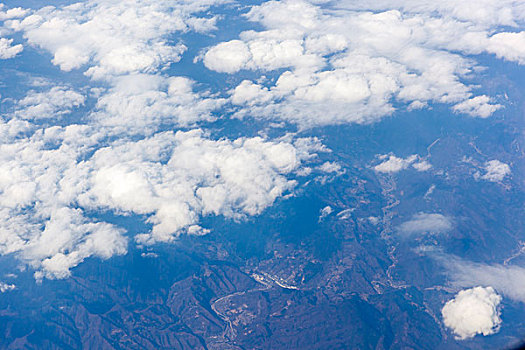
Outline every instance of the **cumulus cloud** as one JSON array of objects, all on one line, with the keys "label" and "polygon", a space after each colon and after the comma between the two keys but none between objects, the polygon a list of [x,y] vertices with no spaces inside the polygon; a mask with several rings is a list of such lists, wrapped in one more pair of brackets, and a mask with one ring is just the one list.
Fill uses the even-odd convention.
[{"label": "cumulus cloud", "polygon": [[[170,77],[158,73],[170,64],[178,61],[187,47],[176,39],[177,35],[190,31],[205,33],[215,29],[216,16],[203,14],[211,6],[228,2],[224,0],[184,1],[174,3],[170,1],[144,1],[128,0],[117,3],[105,0],[93,0],[62,7],[45,7],[36,11],[25,13],[22,19],[12,19],[6,22],[7,27],[22,32],[29,44],[43,48],[54,55],[52,62],[65,71],[82,68],[85,74],[94,79],[105,80],[104,88],[96,87],[97,107],[88,117],[91,122],[111,130],[112,134],[149,134],[168,126],[193,126],[196,122],[214,120],[213,111],[224,104],[224,100],[213,96],[208,92],[194,92],[195,81],[184,77]],[[60,86],[46,92],[32,92],[19,103],[18,117],[27,119],[46,118],[66,114],[73,108],[83,104],[85,99],[76,92]]]},{"label": "cumulus cloud", "polygon": [[421,172],[430,170],[432,167],[432,166],[428,161],[424,160],[417,162],[412,164],[413,168]]},{"label": "cumulus cloud", "polygon": [[498,160],[490,160],[492,161],[487,161],[484,165],[485,174],[481,176],[481,180],[482,179],[493,182],[498,182],[503,180],[507,176],[511,174],[511,170],[508,164],[506,164]]},{"label": "cumulus cloud", "polygon": [[405,169],[417,159],[417,155],[411,155],[405,159],[397,157],[393,155],[390,155],[387,160],[375,166],[374,169],[375,171],[383,173],[393,173],[398,172]]},{"label": "cumulus cloud", "polygon": [[1,3],[0,4],[0,21],[5,21],[11,19],[23,17],[28,13],[28,10],[21,8],[20,7],[7,9],[5,4]]},{"label": "cumulus cloud", "polygon": [[343,171],[340,164],[339,164],[335,162],[326,162],[319,166],[319,168],[322,172],[331,173],[336,173],[341,174]]},{"label": "cumulus cloud", "polygon": [[121,230],[107,223],[96,222],[83,216],[82,211],[59,199],[61,188],[59,183],[67,169],[77,165],[78,157],[90,147],[97,143],[97,137],[89,134],[89,127],[76,125],[63,128],[54,126],[46,129],[35,129],[34,133],[26,138],[15,135],[4,138],[0,144],[0,228],[0,254],[14,254],[37,270],[36,277],[67,277],[70,269],[88,257],[93,256],[108,258],[112,255],[126,253],[127,242]]},{"label": "cumulus cloud", "polygon": [[223,73],[234,73],[244,68],[246,64],[251,58],[251,54],[246,44],[239,40],[232,40],[232,41],[221,43],[207,51],[204,57],[204,62],[205,66],[212,70]]},{"label": "cumulus cloud", "polygon": [[506,7],[490,2],[486,8],[494,7],[501,16],[498,20],[488,20],[484,15],[472,16],[459,1],[452,1],[445,6],[438,4],[427,5],[417,1],[402,7],[398,2],[385,1],[372,4],[361,2],[333,2],[338,11],[330,11],[330,6],[321,6],[312,1],[289,0],[285,1],[269,1],[252,8],[246,18],[260,23],[265,30],[242,32],[238,39],[214,45],[203,56],[204,65],[209,69],[227,73],[234,73],[243,69],[266,72],[284,70],[275,83],[244,81],[231,91],[231,102],[238,107],[237,117],[251,116],[283,119],[304,127],[352,122],[364,123],[371,122],[394,111],[393,101],[408,103],[408,109],[425,108],[430,103],[450,103],[454,111],[485,118],[503,106],[491,102],[487,95],[474,96],[473,89],[466,81],[469,75],[477,69],[476,62],[457,53],[467,54],[492,53],[502,58],[522,63],[525,54],[521,48],[522,33],[496,32],[500,25],[515,24],[522,16],[512,12],[520,7],[516,1],[508,2]]},{"label": "cumulus cloud", "polygon": [[455,112],[467,114],[476,117],[486,118],[490,116],[497,110],[502,108],[504,106],[497,104],[489,104],[490,98],[484,95],[480,96],[477,96],[457,104],[452,108]]},{"label": "cumulus cloud", "polygon": [[326,206],[320,210],[320,213],[318,221],[320,222],[322,221],[333,212],[333,210],[331,206]]},{"label": "cumulus cloud", "polygon": [[53,54],[53,63],[66,71],[87,66],[86,74],[95,79],[107,79],[112,76],[137,72],[150,72],[180,60],[182,53],[187,49],[183,43],[170,43],[169,35],[176,32],[196,31],[205,32],[215,28],[216,19],[212,17],[200,17],[193,14],[205,10],[214,4],[224,3],[222,0],[188,1],[173,2],[169,1],[149,1],[128,0],[117,2],[105,0],[92,0],[58,8],[47,6],[22,19],[14,19],[5,23],[9,28],[23,32],[25,37],[30,44],[46,49]]},{"label": "cumulus cloud", "polygon": [[265,141],[260,138],[212,141],[205,138],[199,130],[189,132],[163,133],[137,143],[127,143],[114,147],[98,150],[89,162],[85,162],[76,174],[70,179],[71,185],[80,188],[87,182],[91,185],[76,200],[84,207],[97,209],[104,208],[139,214],[152,214],[148,221],[154,225],[151,234],[142,235],[137,239],[142,242],[169,241],[185,230],[196,224],[200,215],[221,215],[232,218],[241,218],[247,215],[257,215],[279,197],[294,188],[296,182],[285,177],[298,168],[304,159],[291,143]]},{"label": "cumulus cloud", "polygon": [[[502,1],[484,0],[480,2],[451,0],[429,3],[419,0],[406,1],[401,4],[397,1],[388,0],[371,3],[362,1],[354,1],[340,0],[337,5],[352,9],[371,10],[380,11],[396,9],[415,15],[423,15],[427,16],[438,13],[444,18],[451,18],[455,20],[450,22],[457,27],[464,26],[466,30],[462,32],[451,26],[447,29],[448,37],[438,37],[430,38],[429,43],[443,45],[448,49],[461,51],[468,54],[479,54],[485,52],[506,60],[525,64],[525,31],[515,31],[521,29],[521,24],[525,19],[525,11],[521,2],[517,0],[506,0]],[[512,27],[511,31],[494,33],[501,26]],[[455,40],[450,40],[453,36]]]},{"label": "cumulus cloud", "polygon": [[399,225],[398,230],[403,233],[411,235],[415,234],[428,233],[442,233],[447,232],[451,230],[453,226],[451,220],[447,217],[441,214],[433,213],[418,213],[409,220]]},{"label": "cumulus cloud", "polygon": [[382,173],[396,173],[402,170],[404,170],[411,166],[418,171],[426,171],[431,169],[432,165],[425,160],[421,160],[418,155],[411,155],[406,158],[401,158],[392,154],[388,155],[382,155],[378,156],[379,159],[384,161],[372,168],[377,172]]},{"label": "cumulus cloud", "polygon": [[7,59],[15,57],[15,56],[23,50],[23,46],[21,44],[13,45],[12,46],[13,39],[1,38],[0,39],[0,59]]},{"label": "cumulus cloud", "polygon": [[340,7],[357,10],[372,10],[377,11],[389,9],[396,9],[410,13],[436,13],[442,16],[456,19],[463,22],[467,22],[486,27],[493,26],[503,26],[516,27],[518,22],[525,20],[525,11],[520,0],[487,0],[477,1],[447,0],[436,2],[427,2],[423,0],[408,0],[401,2],[394,0],[379,0],[372,3],[365,0],[337,0],[337,5]]},{"label": "cumulus cloud", "polygon": [[211,121],[215,119],[212,113],[224,104],[224,99],[215,98],[204,92],[198,93],[193,91],[194,81],[184,77],[165,77],[160,75],[142,74],[132,74],[115,79],[113,86],[99,98],[96,105],[97,109],[90,117],[94,122],[101,126],[113,128],[114,132],[131,133],[151,133],[167,125],[174,126],[191,126],[200,121]]},{"label": "cumulus cloud", "polygon": [[[168,77],[163,69],[180,59],[186,47],[176,36],[189,31],[207,33],[215,28],[216,18],[206,10],[224,0],[185,1],[91,0],[63,7],[44,7],[36,11],[0,8],[0,18],[11,31],[20,31],[29,44],[51,52],[52,62],[64,71],[79,69],[96,83],[91,96],[97,99],[95,107],[83,117],[84,126],[57,119],[86,104],[86,95],[64,85],[31,92],[15,104],[15,112],[0,119],[0,246],[0,255],[13,254],[36,270],[35,278],[66,278],[73,268],[89,257],[105,258],[126,253],[130,239],[142,244],[172,241],[182,234],[204,234],[209,231],[201,226],[202,216],[219,215],[236,220],[261,213],[275,201],[293,193],[301,177],[312,172],[341,174],[341,166],[332,162],[309,164],[323,148],[315,139],[245,137],[214,139],[202,130],[159,132],[216,120],[215,112],[227,101],[199,88],[193,80],[183,77]],[[242,32],[238,39],[210,47],[201,57],[206,68],[232,74],[240,70],[279,71],[278,80],[246,80],[231,89],[229,100],[235,107],[236,116],[276,117],[305,126],[352,122],[368,123],[394,111],[392,100],[404,102],[421,109],[433,102],[453,104],[459,112],[484,116],[497,106],[474,96],[471,87],[463,82],[476,65],[456,52],[476,52],[474,47],[455,48],[430,38],[448,37],[447,29],[466,31],[471,26],[417,13],[407,15],[397,11],[330,11],[313,3],[301,1],[269,2],[253,7],[246,18],[262,25],[263,30]],[[151,230],[129,238],[121,228],[85,214],[101,210],[120,215],[139,215],[146,218]],[[391,174],[411,166],[421,172],[432,166],[416,154],[402,159],[390,154],[374,169]],[[488,51],[519,62],[520,53],[512,50],[512,42],[521,40],[520,36],[508,36]],[[2,41],[7,50],[20,50],[8,38]],[[485,36],[490,40],[501,33],[493,30]],[[37,119],[61,125],[41,126]],[[337,214],[342,219],[351,214],[349,210]]]},{"label": "cumulus cloud", "polygon": [[[194,81],[184,77],[168,77],[161,69],[178,60],[186,47],[171,35],[188,31],[207,32],[214,29],[216,18],[202,13],[211,6],[225,2],[221,0],[199,1],[122,1],[93,0],[62,7],[45,7],[34,12],[23,10],[1,12],[7,27],[22,32],[28,43],[50,51],[55,64],[65,71],[81,68],[90,78],[106,80],[87,90],[96,101],[94,108],[82,116],[83,126],[61,117],[86,104],[87,95],[65,86],[39,85],[14,104],[14,112],[1,116],[0,126],[0,255],[13,254],[35,270],[35,278],[67,278],[74,267],[90,257],[105,259],[126,253],[129,239],[142,244],[173,241],[181,234],[205,235],[209,230],[200,226],[200,217],[218,215],[235,220],[259,214],[279,198],[292,194],[300,178],[311,173],[327,173],[341,170],[335,163],[307,166],[324,147],[314,138],[295,138],[291,135],[272,140],[260,137],[229,139],[213,139],[202,130],[158,132],[215,120],[214,112],[225,102],[207,91],[196,91]],[[145,218],[152,229],[130,238],[121,228],[87,214],[102,210],[119,215],[139,215]]]},{"label": "cumulus cloud", "polygon": [[22,258],[38,270],[35,274],[36,279],[49,278],[63,278],[71,276],[70,269],[89,257],[95,256],[103,259],[107,259],[115,255],[121,255],[127,253],[127,240],[123,235],[123,230],[105,222],[94,222],[85,218],[81,210],[64,207],[52,210],[43,230],[26,243],[21,254]]},{"label": "cumulus cloud", "polygon": [[[299,171],[322,147],[313,139],[282,140],[270,141],[259,137],[249,138],[211,140],[200,130],[185,132],[165,132],[135,141],[118,139],[108,144],[107,137],[96,125],[70,125],[64,127],[54,126],[37,130],[26,138],[8,137],[0,147],[0,228],[3,233],[0,237],[0,254],[14,254],[34,268],[36,278],[64,278],[70,275],[70,269],[90,257],[106,258],[126,253],[128,239],[120,227],[87,217],[84,211],[105,210],[120,215],[139,214],[147,217],[153,229],[137,236],[136,240],[142,244],[171,241],[182,233],[201,234],[208,232],[199,226],[200,217],[208,215],[220,215],[237,220],[260,213],[278,198],[292,191],[296,185]],[[101,143],[108,146],[100,148]]]},{"label": "cumulus cloud", "polygon": [[23,119],[44,119],[57,118],[63,115],[68,114],[74,109],[84,104],[85,98],[83,95],[72,89],[64,86],[55,86],[48,90],[41,92],[29,91],[27,95],[17,103],[17,110],[15,111],[15,115]]},{"label": "cumulus cloud", "polygon": [[0,292],[2,293],[13,290],[17,287],[13,284],[9,284],[4,282],[0,282]]},{"label": "cumulus cloud", "polygon": [[498,332],[501,324],[499,305],[502,299],[494,290],[492,287],[477,287],[460,291],[454,298],[446,303],[442,309],[443,323],[455,333],[457,339],[462,340],[472,338],[478,334],[486,336]]},{"label": "cumulus cloud", "polygon": [[512,61],[516,61],[521,65],[525,64],[525,32],[509,32],[499,33],[492,36],[488,39],[488,44],[487,51],[496,54],[496,56]]}]

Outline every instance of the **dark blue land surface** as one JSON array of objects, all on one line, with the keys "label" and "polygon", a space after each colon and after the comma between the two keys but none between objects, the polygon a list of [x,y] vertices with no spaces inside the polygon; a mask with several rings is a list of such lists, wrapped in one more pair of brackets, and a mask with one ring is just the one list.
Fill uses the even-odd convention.
[{"label": "dark blue land surface", "polygon": [[[14,255],[0,255],[0,270],[18,273],[2,276],[4,283],[16,283],[16,289],[0,294],[0,349],[399,349],[508,349],[525,340],[524,303],[505,296],[501,303],[501,327],[498,333],[460,341],[444,326],[441,313],[443,305],[468,285],[454,286],[452,262],[456,259],[488,265],[510,262],[525,267],[525,254],[519,254],[525,240],[525,95],[523,91],[524,73],[516,64],[477,55],[478,62],[491,68],[472,83],[484,87],[479,93],[494,96],[506,107],[485,120],[451,113],[450,106],[436,105],[424,110],[406,111],[405,107],[373,124],[318,127],[301,131],[289,124],[272,130],[267,121],[220,118],[205,125],[212,139],[258,136],[261,129],[271,136],[296,131],[298,137],[318,137],[331,152],[319,155],[319,161],[335,161],[345,173],[323,179],[314,174],[303,178],[290,198],[280,198],[260,215],[237,221],[213,216],[203,218],[199,224],[211,231],[203,236],[183,235],[173,243],[138,248],[132,238],[151,229],[142,216],[120,216],[114,213],[92,213],[90,217],[123,226],[130,241],[128,254],[107,259],[89,258],[71,270],[71,278],[36,282],[31,268],[18,270],[21,263]],[[76,71],[64,73],[50,63],[53,55],[27,46],[17,61],[2,61],[0,80],[14,79],[0,86],[0,93],[14,100],[24,97],[22,85],[24,70],[37,72],[57,83],[85,84],[89,79]],[[227,80],[223,74],[203,70],[201,61],[195,64],[191,61],[203,47],[236,37],[247,25],[243,20],[194,46],[180,63],[167,69],[165,74],[190,76],[219,92],[259,73],[243,71]],[[438,213],[453,219],[453,228],[445,233],[406,237],[397,228],[418,213]],[[381,154],[392,154],[404,158],[416,154],[433,164],[429,171],[420,172],[410,167],[398,173],[382,174],[373,170]],[[496,158],[512,167],[512,175],[499,182],[481,181],[478,176],[485,163]],[[89,99],[66,123],[81,122],[83,114],[97,103]],[[7,101],[0,105],[0,113],[7,113],[12,107]],[[321,217],[321,210],[330,206],[331,212]],[[268,73],[270,81],[281,72]],[[38,2],[30,0],[27,5],[38,7]],[[194,40],[189,33],[185,40]]]},{"label": "dark blue land surface", "polygon": [[[458,342],[441,323],[440,307],[454,295],[443,286],[447,285],[446,271],[438,260],[415,249],[419,245],[439,245],[443,252],[486,263],[503,261],[517,245],[523,222],[522,164],[515,164],[516,174],[506,185],[482,183],[464,175],[470,170],[459,158],[465,155],[484,160],[478,150],[503,159],[508,155],[524,157],[516,145],[523,119],[517,111],[515,120],[483,122],[461,120],[436,108],[432,111],[406,114],[369,126],[340,127],[323,130],[323,141],[335,151],[331,156],[345,166],[346,173],[323,184],[315,181],[304,185],[295,197],[282,200],[257,217],[239,223],[210,216],[202,224],[213,231],[202,237],[182,236],[175,244],[154,246],[149,254],[137,249],[101,264],[98,259],[91,259],[73,270],[73,277],[63,280],[47,280],[36,284],[30,271],[19,274],[17,289],[0,298],[0,333],[2,348],[53,349],[293,349],[415,349],[506,348],[519,341],[520,334],[525,336],[525,325],[520,304],[504,298],[502,316],[505,321],[499,334]],[[374,154],[392,151],[402,156],[406,150],[419,149],[421,155],[437,140],[429,151],[435,168],[444,170],[440,174],[408,170],[403,176],[375,174],[368,165]],[[405,240],[397,235],[395,227],[416,212],[438,211],[458,218],[454,231],[444,236]],[[130,232],[143,230],[132,217],[105,218],[126,227]],[[335,211],[320,221],[319,211],[329,204]],[[375,225],[365,218],[371,216],[388,219]],[[425,198],[429,183],[435,184],[435,192]],[[336,215],[347,208],[347,215]]]}]

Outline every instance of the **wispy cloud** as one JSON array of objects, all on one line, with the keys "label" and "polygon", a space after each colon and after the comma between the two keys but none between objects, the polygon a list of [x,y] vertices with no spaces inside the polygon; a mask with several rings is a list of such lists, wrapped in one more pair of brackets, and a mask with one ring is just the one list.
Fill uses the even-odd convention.
[{"label": "wispy cloud", "polygon": [[410,220],[404,222],[398,226],[398,231],[406,235],[411,235],[427,233],[442,233],[450,231],[453,227],[451,219],[441,214],[433,213],[418,213],[413,216]]}]

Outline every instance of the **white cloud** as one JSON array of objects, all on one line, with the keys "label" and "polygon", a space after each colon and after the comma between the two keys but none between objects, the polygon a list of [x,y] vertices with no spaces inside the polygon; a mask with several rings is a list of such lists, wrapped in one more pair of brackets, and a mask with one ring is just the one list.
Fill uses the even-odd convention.
[{"label": "white cloud", "polygon": [[[418,155],[412,155],[406,158],[407,159],[397,157],[394,155],[390,155],[387,160],[375,166],[374,169],[375,171],[383,173],[394,173],[398,172],[407,168],[416,161]],[[386,156],[386,155],[380,156],[383,160]]]},{"label": "white cloud", "polygon": [[470,287],[478,285],[489,286],[493,286],[497,291],[510,298],[517,301],[525,302],[525,268],[517,266],[495,264],[491,265],[487,264],[469,262],[452,256],[445,255],[438,258],[446,267],[451,278],[451,282],[454,286],[463,287]]},{"label": "white cloud", "polygon": [[499,306],[502,298],[496,293],[492,287],[478,287],[460,291],[454,298],[446,303],[442,309],[442,313],[444,324],[456,334],[456,338],[462,340],[474,337],[478,334],[482,334],[485,336],[499,332],[501,322]]},{"label": "white cloud", "polygon": [[51,52],[54,56],[52,62],[63,70],[67,71],[87,66],[86,74],[95,79],[107,79],[112,76],[137,72],[151,72],[178,61],[186,48],[182,43],[172,43],[169,35],[176,32],[196,31],[205,32],[214,29],[216,19],[212,17],[199,17],[193,14],[206,10],[211,5],[226,2],[221,0],[187,1],[174,2],[166,0],[158,1],[149,0],[145,1],[131,0],[116,2],[108,0],[92,0],[58,8],[47,6],[20,20],[12,20],[6,23],[11,29],[23,31],[25,37],[31,45],[39,46]]},{"label": "white cloud", "polygon": [[455,112],[467,114],[476,117],[486,118],[490,116],[497,110],[502,108],[504,106],[497,104],[489,104],[490,98],[484,95],[478,96],[464,101],[456,105],[452,108]]},{"label": "white cloud", "polygon": [[413,168],[417,169],[416,170],[421,172],[430,170],[432,167],[432,166],[428,161],[424,160],[416,163],[414,163],[412,164]]},{"label": "white cloud", "polygon": [[37,130],[27,138],[13,136],[5,138],[0,145],[0,228],[0,254],[14,254],[37,270],[36,277],[62,278],[69,276],[69,270],[88,257],[93,256],[108,258],[112,255],[125,253],[127,244],[121,230],[107,223],[98,223],[84,217],[80,209],[72,209],[67,202],[60,199],[62,190],[60,183],[66,169],[76,167],[78,157],[98,142],[97,136],[90,135],[89,127],[75,125],[64,128],[54,127]]},{"label": "white cloud", "polygon": [[43,231],[31,239],[26,245],[21,255],[35,268],[40,270],[35,273],[36,279],[49,278],[63,278],[71,276],[70,268],[76,266],[86,258],[95,256],[103,259],[107,259],[115,255],[121,255],[127,253],[127,240],[123,235],[123,231],[110,224],[101,222],[91,222],[84,217],[81,210],[62,207],[52,211]]},{"label": "white cloud", "polygon": [[417,155],[411,155],[405,158],[401,158],[391,154],[389,155],[378,155],[378,158],[384,161],[372,168],[377,172],[382,173],[396,173],[400,171],[408,168],[411,166],[418,171],[422,172],[430,170],[433,166],[427,161],[422,159]]},{"label": "white cloud", "polygon": [[339,164],[335,162],[326,162],[319,166],[319,168],[322,172],[329,173],[336,173],[340,174],[343,172],[341,167],[340,164]]},{"label": "white cloud", "polygon": [[485,174],[480,178],[492,182],[498,182],[503,180],[507,176],[511,174],[511,169],[508,165],[498,160],[490,160],[492,161],[487,161],[484,165]]},{"label": "white cloud", "polygon": [[376,226],[375,225],[379,224],[381,220],[380,219],[379,217],[371,216],[367,218],[369,219],[368,220],[372,225]]},{"label": "white cloud", "polygon": [[13,284],[8,284],[4,282],[0,282],[0,292],[2,293],[13,290],[17,287]]},{"label": "white cloud", "polygon": [[487,50],[488,52],[496,54],[497,57],[512,61],[515,61],[522,65],[525,65],[525,32],[523,31],[521,32],[510,32],[498,33],[492,36],[488,40],[488,45]]},{"label": "white cloud", "polygon": [[97,104],[97,109],[90,117],[97,125],[114,128],[114,131],[127,134],[132,133],[148,134],[164,126],[190,126],[200,121],[211,121],[215,119],[211,112],[224,105],[224,100],[212,97],[205,93],[197,93],[193,91],[194,81],[184,77],[165,77],[158,75],[134,74],[115,79],[113,87],[99,98]]},{"label": "white cloud", "polygon": [[298,169],[304,159],[292,144],[284,142],[271,142],[258,138],[214,141],[204,138],[199,130],[189,132],[163,133],[142,141],[126,143],[97,151],[90,162],[85,162],[65,184],[78,187],[89,184],[85,190],[79,192],[78,203],[84,207],[95,209],[105,209],[151,215],[148,221],[153,224],[153,232],[137,237],[140,242],[170,241],[197,223],[200,215],[221,215],[236,219],[249,215],[257,215],[281,196],[295,187],[296,182],[285,177]]},{"label": "white cloud", "polygon": [[[51,51],[54,63],[65,71],[80,68],[91,78],[106,80],[90,89],[91,97],[97,99],[96,106],[81,118],[86,125],[77,125],[60,118],[86,103],[87,96],[65,86],[56,86],[43,90],[47,84],[37,84],[38,91],[31,91],[15,104],[15,113],[4,115],[0,122],[0,237],[0,255],[13,254],[33,268],[37,279],[68,277],[74,267],[89,257],[107,258],[126,253],[129,238],[141,244],[172,241],[182,234],[202,235],[210,231],[200,226],[200,218],[209,215],[219,215],[236,220],[259,214],[279,198],[291,195],[301,176],[338,170],[334,163],[310,167],[304,166],[325,148],[315,139],[293,139],[291,134],[275,141],[259,137],[214,140],[201,130],[158,133],[160,129],[194,126],[198,122],[215,120],[214,112],[226,102],[207,91],[197,91],[196,83],[188,78],[162,76],[161,69],[179,59],[186,46],[173,39],[173,34],[190,31],[207,32],[214,29],[216,19],[205,12],[211,5],[225,3],[221,0],[189,1],[145,1],[127,0],[117,3],[106,0],[93,0],[59,8],[45,7],[28,15],[22,10],[10,14],[5,26],[22,32],[29,44]],[[133,237],[126,237],[122,228],[87,216],[85,211],[104,210],[119,215],[139,214],[146,217],[152,229]],[[36,120],[46,118],[45,127]]]},{"label": "white cloud", "polygon": [[337,0],[337,6],[357,10],[372,10],[376,11],[390,9],[398,9],[404,12],[416,14],[429,14],[434,13],[446,17],[453,18],[462,22],[467,22],[485,27],[498,26],[508,26],[513,27],[517,26],[517,22],[525,20],[525,9],[520,0],[486,0],[474,1],[470,0],[466,1],[462,0],[444,0],[437,2],[429,2],[422,0],[406,0],[402,2],[395,0],[379,0],[372,3],[365,0]]},{"label": "white cloud", "polygon": [[[200,130],[158,133],[159,129],[191,127],[200,122],[215,120],[214,112],[226,102],[210,92],[201,92],[189,78],[162,76],[162,69],[179,60],[186,47],[174,37],[187,31],[208,32],[214,29],[216,18],[206,12],[211,5],[225,3],[221,0],[189,1],[91,0],[64,7],[46,7],[30,13],[24,9],[0,10],[0,17],[8,28],[22,32],[28,43],[49,51],[53,57],[52,62],[65,71],[80,69],[91,79],[104,79],[103,86],[91,90],[97,101],[95,109],[85,117],[86,125],[38,127],[33,120],[43,118],[52,121],[84,104],[85,96],[62,85],[45,91],[31,92],[17,104],[15,113],[0,123],[0,254],[14,254],[36,270],[36,279],[69,277],[72,268],[90,257],[107,258],[127,252],[128,237],[117,226],[87,217],[86,210],[106,210],[118,215],[140,214],[146,217],[153,230],[131,237],[141,244],[172,241],[181,234],[205,234],[210,231],[200,226],[202,216],[219,215],[236,220],[260,213],[277,200],[292,193],[301,175],[311,172],[341,173],[340,165],[329,162],[308,167],[308,163],[322,148],[316,140],[284,138],[272,141],[264,138],[213,139]],[[434,20],[423,14],[403,14],[397,11],[378,12],[330,11],[302,1],[281,1],[255,6],[246,17],[263,25],[264,31],[246,31],[236,40],[214,46],[201,56],[209,69],[232,74],[242,69],[258,71],[284,70],[273,85],[262,79],[256,83],[247,80],[232,89],[230,101],[237,107],[236,116],[278,117],[304,126],[351,122],[371,122],[393,111],[392,100],[407,102],[417,109],[434,102],[457,105],[471,101],[466,111],[485,115],[494,107],[473,96],[472,88],[462,81],[473,71],[476,63],[448,50],[471,53],[480,48],[472,45],[453,48],[436,38],[468,29],[470,24],[458,23],[441,18]],[[496,39],[488,52],[520,62],[521,53],[511,48],[521,37],[492,30],[486,40]],[[429,170],[430,164],[416,155],[403,159],[391,155],[375,169],[380,172],[394,172],[411,166],[420,171]],[[6,39],[2,41],[11,53],[21,48]],[[337,214],[342,219],[350,215],[350,209]]]},{"label": "white cloud", "polygon": [[[10,137],[0,144],[0,194],[0,254],[14,254],[34,268],[36,278],[64,278],[69,276],[73,267],[90,257],[107,258],[127,252],[127,239],[120,228],[105,222],[98,222],[85,216],[84,210],[107,210],[119,215],[138,214],[147,216],[153,230],[136,236],[137,241],[145,244],[170,241],[182,233],[205,234],[207,230],[199,227],[200,216],[220,215],[237,220],[260,213],[278,198],[290,193],[297,184],[296,177],[303,164],[313,157],[315,152],[323,149],[316,140],[305,139],[269,141],[258,137],[250,138],[211,140],[200,131],[158,133],[153,136],[136,141],[121,139],[108,143],[106,134],[97,126],[70,125],[65,127],[55,126],[36,130],[28,138]],[[108,146],[99,149],[101,143]]]},{"label": "white cloud", "polygon": [[452,230],[452,223],[450,219],[440,214],[434,213],[418,213],[409,220],[399,225],[398,230],[403,233],[413,235],[411,234],[432,233],[443,233]]},{"label": "white cloud", "polygon": [[[5,4],[1,3],[0,4],[0,21],[5,21],[11,19],[23,17],[28,13],[28,10],[19,7],[15,8],[6,9]],[[4,11],[5,8],[6,10]]]},{"label": "white cloud", "polygon": [[15,57],[15,56],[23,50],[23,46],[21,44],[13,45],[12,46],[13,39],[1,38],[0,39],[0,59],[7,59]]},{"label": "white cloud", "polygon": [[[453,105],[453,111],[486,118],[503,106],[489,103],[491,99],[485,95],[474,96],[473,87],[468,84],[469,75],[478,69],[475,61],[460,54],[492,53],[502,58],[522,63],[525,56],[522,47],[523,33],[502,32],[500,25],[516,25],[516,21],[523,19],[518,1],[507,1],[505,6],[489,1],[483,6],[476,5],[475,15],[466,9],[472,7],[457,1],[427,5],[417,0],[400,7],[398,2],[384,1],[372,4],[368,2],[336,2],[337,11],[330,11],[330,6],[297,0],[266,2],[251,9],[246,18],[263,24],[264,30],[242,32],[238,39],[214,45],[203,55],[205,67],[219,72],[234,73],[242,69],[266,72],[284,69],[274,85],[244,81],[232,90],[231,102],[238,107],[237,117],[252,116],[266,118],[279,118],[305,127],[352,122],[363,123],[371,122],[394,111],[393,101],[408,103],[407,109],[424,108],[430,103],[444,103]],[[486,8],[493,8],[498,17],[488,18]]]},{"label": "white cloud", "polygon": [[246,44],[239,40],[232,40],[232,41],[221,43],[209,50],[204,57],[204,63],[206,67],[217,72],[230,73],[234,73],[244,68],[246,63],[250,60],[251,54]]},{"label": "white cloud", "polygon": [[321,222],[323,220],[333,212],[333,210],[331,206],[326,206],[320,210],[320,213],[318,221]]},{"label": "white cloud", "polygon": [[56,86],[45,92],[29,91],[27,95],[17,103],[17,110],[15,111],[15,115],[23,119],[45,119],[58,118],[63,115],[68,114],[74,109],[84,104],[85,100],[84,96],[70,88],[63,86]]},{"label": "white cloud", "polygon": [[[7,21],[6,26],[23,33],[29,44],[44,48],[54,55],[53,62],[65,71],[81,68],[93,79],[103,79],[108,83],[106,89],[98,87],[93,96],[97,98],[96,108],[88,117],[90,122],[111,130],[112,134],[136,134],[149,135],[161,128],[177,126],[191,126],[200,121],[211,121],[215,119],[212,112],[224,104],[225,100],[214,97],[208,92],[193,92],[194,81],[183,77],[167,77],[158,71],[179,60],[186,47],[173,36],[190,31],[207,32],[215,29],[216,17],[205,13],[210,6],[227,3],[227,0],[183,1],[175,3],[168,1],[146,1],[128,0],[116,3],[108,0],[92,0],[62,7],[45,7],[23,18]],[[46,118],[67,113],[85,101],[75,92],[63,87],[54,87],[50,92],[32,93],[19,102],[18,116],[22,118]]]},{"label": "white cloud", "polygon": [[343,210],[338,213],[337,212],[337,217],[341,220],[345,220],[351,217],[352,212],[356,209],[354,208],[348,208]]}]

